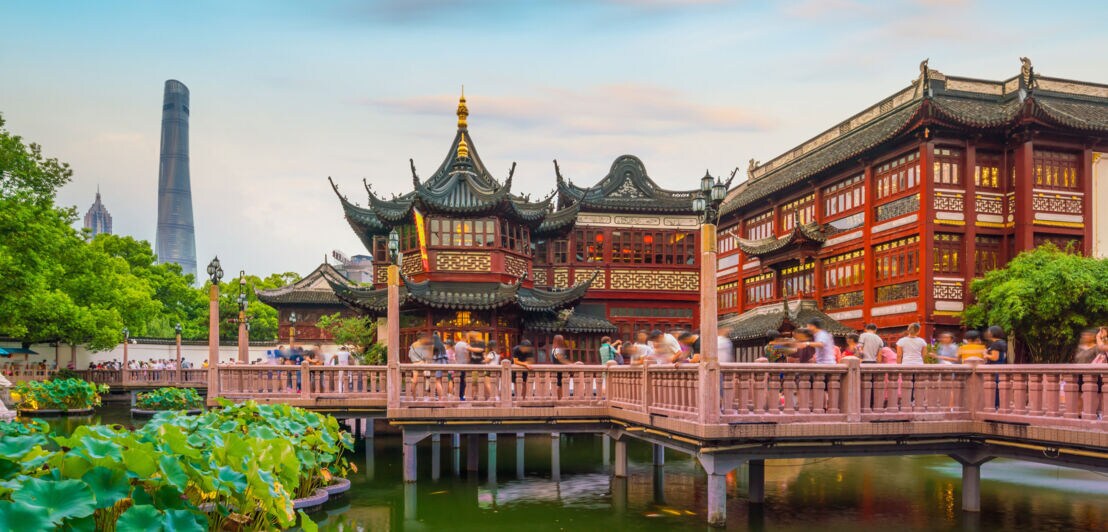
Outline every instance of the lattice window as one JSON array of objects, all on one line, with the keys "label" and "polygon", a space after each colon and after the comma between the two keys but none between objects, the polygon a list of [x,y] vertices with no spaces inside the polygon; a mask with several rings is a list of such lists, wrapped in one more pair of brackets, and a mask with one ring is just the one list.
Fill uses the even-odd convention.
[{"label": "lattice window", "polygon": [[1064,189],[1074,190],[1079,188],[1079,156],[1075,153],[1050,151],[1042,150],[1035,150],[1033,155],[1034,161],[1034,183],[1036,187]]},{"label": "lattice window", "polygon": [[885,286],[875,288],[875,300],[880,303],[917,298],[919,294],[918,284],[917,280]]},{"label": "lattice window", "polygon": [[745,225],[745,230],[746,238],[752,240],[759,240],[769,238],[773,233],[773,211],[770,210],[748,219]]},{"label": "lattice window", "polygon": [[989,235],[979,235],[975,237],[974,266],[974,274],[979,277],[984,275],[989,271],[1000,268],[1004,265],[1001,254],[1002,244],[1002,237]]},{"label": "lattice window", "polygon": [[737,245],[737,227],[732,227],[720,233],[717,238],[717,251],[720,253],[726,253],[735,250]]},{"label": "lattice window", "polygon": [[864,205],[865,199],[864,175],[860,174],[827,187],[823,189],[824,214],[827,218],[850,212]]},{"label": "lattice window", "polygon": [[718,308],[722,311],[725,309],[732,309],[737,306],[737,282],[729,282],[717,286],[718,298]]},{"label": "lattice window", "polygon": [[766,273],[744,279],[745,300],[748,305],[755,304],[770,300],[774,297],[774,273]]},{"label": "lattice window", "polygon": [[1034,237],[1034,245],[1037,247],[1049,243],[1053,244],[1061,250],[1072,253],[1079,254],[1083,253],[1082,242],[1082,237],[1078,236],[1052,235],[1037,234]]},{"label": "lattice window", "polygon": [[785,268],[781,272],[781,289],[782,293],[790,297],[808,295],[814,293],[814,262],[808,262],[808,263]]},{"label": "lattice window", "polygon": [[604,253],[605,235],[603,230],[597,229],[577,229],[574,233],[575,262],[580,263],[604,262]]},{"label": "lattice window", "polygon": [[946,147],[936,147],[934,151],[933,172],[933,179],[936,184],[953,185],[960,185],[962,182],[963,154],[961,149]]},{"label": "lattice window", "polygon": [[434,247],[491,247],[496,245],[496,236],[495,221],[491,219],[463,220],[458,219],[432,218],[428,221],[429,244]]},{"label": "lattice window", "polygon": [[400,252],[415,250],[419,248],[418,237],[418,232],[413,224],[396,227],[399,239],[399,248]]},{"label": "lattice window", "polygon": [[383,235],[373,236],[372,247],[372,255],[374,263],[385,264],[389,263],[388,246],[387,248],[388,237]]},{"label": "lattice window", "polygon": [[781,232],[787,232],[793,230],[798,221],[801,225],[806,225],[815,221],[815,212],[814,193],[790,202],[782,206],[780,213],[781,224]]},{"label": "lattice window", "polygon": [[961,274],[961,259],[964,253],[963,248],[963,240],[962,235],[951,233],[937,233],[934,235],[933,252],[933,270],[935,273],[954,274]]},{"label": "lattice window", "polygon": [[919,153],[914,151],[878,166],[875,173],[875,183],[878,198],[883,198],[895,195],[913,189],[919,185]]},{"label": "lattice window", "polygon": [[889,242],[875,246],[875,277],[878,282],[894,282],[909,277],[915,276],[919,271],[919,236],[913,236]]},{"label": "lattice window", "polygon": [[506,220],[501,220],[500,227],[501,248],[523,254],[528,254],[530,251],[530,242],[529,229],[524,226],[510,222]]},{"label": "lattice window", "polygon": [[860,290],[848,292],[823,297],[823,310],[834,310],[862,306],[864,303],[864,292]]},{"label": "lattice window", "polygon": [[823,259],[823,275],[824,289],[830,291],[856,287],[864,284],[864,250],[858,250]]},{"label": "lattice window", "polygon": [[999,153],[978,151],[976,155],[976,163],[974,176],[975,186],[980,189],[997,190],[1001,187],[1001,179],[1000,170],[1002,162],[1002,155]]}]

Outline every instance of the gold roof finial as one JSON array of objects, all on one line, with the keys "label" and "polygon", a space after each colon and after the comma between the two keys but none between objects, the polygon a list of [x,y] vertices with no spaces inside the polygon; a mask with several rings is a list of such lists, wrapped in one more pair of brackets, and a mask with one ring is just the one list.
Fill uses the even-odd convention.
[{"label": "gold roof finial", "polygon": [[[457,147],[457,158],[468,158],[469,154],[468,144],[466,142],[464,134],[462,134]],[[464,128],[464,122],[463,125]]]},{"label": "gold roof finial", "polygon": [[465,129],[467,126],[467,118],[469,114],[464,93],[464,84],[462,90],[457,109],[458,125],[458,129]]}]

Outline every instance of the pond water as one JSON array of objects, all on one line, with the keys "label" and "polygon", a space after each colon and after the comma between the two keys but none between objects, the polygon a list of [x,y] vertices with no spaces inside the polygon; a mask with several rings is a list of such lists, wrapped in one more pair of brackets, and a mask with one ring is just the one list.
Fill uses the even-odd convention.
[{"label": "pond water", "polygon": [[[326,530],[485,531],[624,530],[705,530],[706,476],[693,459],[671,451],[661,472],[651,464],[651,446],[632,439],[628,448],[629,464],[627,480],[613,479],[603,460],[601,435],[526,436],[522,448],[522,465],[515,434],[500,434],[496,443],[494,478],[490,479],[487,441],[480,437],[480,471],[465,472],[466,437],[456,452],[448,435],[441,440],[441,478],[432,481],[432,446],[429,438],[419,445],[419,482],[407,486],[402,482],[401,437],[379,422],[375,439],[358,440],[355,459],[359,468],[349,493],[333,499],[311,516]],[[728,477],[728,530],[862,531],[967,530],[1108,530],[1108,475],[1020,461],[995,460],[982,466],[982,513],[970,514],[961,512],[960,468],[951,458],[937,457],[876,457],[766,461],[765,504],[760,507],[746,504],[745,471],[741,468]],[[81,423],[142,424],[141,419],[132,420],[127,406],[108,405],[90,418],[49,420],[58,432],[68,432]],[[559,447],[560,470],[556,475],[551,466],[552,444]]]}]

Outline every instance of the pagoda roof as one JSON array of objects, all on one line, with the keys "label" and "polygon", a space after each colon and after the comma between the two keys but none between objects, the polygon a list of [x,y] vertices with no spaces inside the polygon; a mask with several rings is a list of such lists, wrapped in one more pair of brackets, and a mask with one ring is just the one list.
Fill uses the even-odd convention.
[{"label": "pagoda roof", "polygon": [[342,306],[343,302],[335,295],[333,285],[350,286],[357,286],[353,282],[348,280],[331,265],[324,263],[303,278],[296,282],[279,288],[266,290],[254,290],[259,301],[271,306],[303,304],[308,305],[325,305]]},{"label": "pagoda roof", "polygon": [[[552,291],[522,286],[522,279],[516,283],[432,281],[414,282],[402,276],[403,283],[399,290],[401,305],[411,304],[438,309],[485,310],[515,306],[526,312],[552,312],[571,307],[582,299],[595,278],[595,274],[592,278],[565,290]],[[336,296],[348,305],[367,312],[378,314],[387,311],[387,287],[377,289],[332,283]]]},{"label": "pagoda roof", "polygon": [[787,321],[795,327],[802,327],[809,319],[818,318],[823,322],[826,330],[836,337],[843,337],[855,331],[835,320],[820,310],[814,300],[800,300],[791,302],[785,301],[761,306],[732,317],[719,320],[718,328],[731,328],[730,338],[739,341],[749,341],[763,339],[769,330],[779,330]]},{"label": "pagoda roof", "polygon": [[742,238],[737,238],[737,245],[741,251],[749,256],[759,257],[769,255],[781,250],[795,243],[807,241],[821,244],[826,241],[826,233],[824,228],[818,224],[801,224],[797,223],[789,233],[780,237],[773,237],[757,240],[749,240]]},{"label": "pagoda roof", "polygon": [[553,196],[534,202],[529,195],[514,194],[511,190],[516,166],[513,162],[503,183],[492,176],[478,154],[465,119],[468,113],[463,95],[458,108],[458,129],[443,162],[426,180],[420,180],[414,161],[410,161],[413,187],[410,192],[386,199],[378,195],[369,184],[365,183],[368,201],[364,208],[348,201],[331,182],[342,202],[347,219],[364,244],[369,236],[387,234],[395,224],[410,223],[413,209],[425,214],[441,214],[460,217],[475,217],[495,214],[507,217],[535,229],[542,227],[547,217],[555,217],[554,223],[547,226],[548,233],[564,227],[566,221],[572,222],[577,211],[563,212],[554,210]]},{"label": "pagoda roof", "polygon": [[[594,186],[585,188],[576,185],[564,178],[556,161],[555,168],[560,205],[580,204],[582,211],[613,211],[622,212],[695,214],[691,202],[699,191],[673,191],[661,188],[649,176],[642,161],[633,155],[624,155],[619,157],[612,163],[609,173]],[[694,181],[699,183],[699,177]]]},{"label": "pagoda roof", "polygon": [[999,82],[948,76],[921,63],[920,77],[906,88],[840,123],[763,165],[752,159],[745,188],[725,201],[721,211],[725,214],[753,205],[765,198],[805,181],[828,169],[857,160],[876,148],[918,127],[922,117],[957,126],[980,129],[1004,129],[1013,127],[1029,119],[1060,128],[1099,134],[1108,133],[1108,85],[1037,76],[1025,57],[1020,75]]},{"label": "pagoda roof", "polygon": [[578,313],[570,310],[559,312],[542,313],[523,320],[524,330],[549,333],[592,334],[613,334],[619,331],[617,327],[604,318]]}]

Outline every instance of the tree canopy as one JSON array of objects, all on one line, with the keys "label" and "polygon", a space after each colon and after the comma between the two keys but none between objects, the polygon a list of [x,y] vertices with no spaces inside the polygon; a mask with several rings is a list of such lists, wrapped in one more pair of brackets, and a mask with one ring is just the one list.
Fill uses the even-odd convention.
[{"label": "tree canopy", "polygon": [[1108,323],[1108,261],[1085,257],[1060,250],[1051,243],[1023,253],[1011,261],[1005,268],[992,271],[970,285],[977,302],[966,310],[963,320],[968,327],[1000,326],[1013,335],[1034,363],[1052,363],[1069,362],[1081,330]]}]

